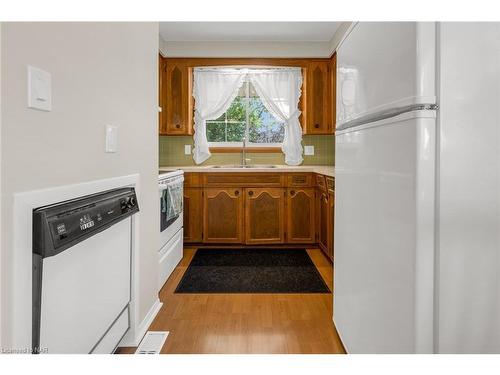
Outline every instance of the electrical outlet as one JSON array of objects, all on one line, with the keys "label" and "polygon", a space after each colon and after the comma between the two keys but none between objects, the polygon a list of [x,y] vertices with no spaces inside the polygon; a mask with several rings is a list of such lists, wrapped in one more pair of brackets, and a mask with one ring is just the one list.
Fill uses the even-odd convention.
[{"label": "electrical outlet", "polygon": [[191,145],[185,145],[184,151],[185,155],[191,155]]},{"label": "electrical outlet", "polygon": [[312,145],[307,145],[309,146],[304,146],[304,154],[308,156],[311,156],[315,154],[314,150],[314,146]]}]

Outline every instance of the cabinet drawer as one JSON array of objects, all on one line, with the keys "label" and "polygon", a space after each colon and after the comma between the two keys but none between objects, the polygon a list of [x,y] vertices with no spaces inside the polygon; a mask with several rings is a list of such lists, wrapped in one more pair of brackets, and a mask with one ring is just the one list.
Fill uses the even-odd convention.
[{"label": "cabinet drawer", "polygon": [[307,187],[312,186],[312,174],[310,173],[288,173],[287,176],[287,186],[292,187]]},{"label": "cabinet drawer", "polygon": [[187,187],[201,187],[201,177],[199,173],[188,172],[186,173],[185,171],[184,176],[184,186]]},{"label": "cabinet drawer", "polygon": [[316,187],[324,191],[326,191],[326,187],[325,176],[318,174],[315,175],[316,179]]},{"label": "cabinet drawer", "polygon": [[326,177],[326,183],[327,189],[328,191],[333,193],[335,189],[334,185],[334,181],[335,181],[333,177]]},{"label": "cabinet drawer", "polygon": [[215,173],[204,173],[205,186],[238,186],[251,187],[266,186],[279,187],[284,186],[284,178],[283,174],[277,173],[250,173],[246,172],[238,173],[223,173],[217,172]]}]

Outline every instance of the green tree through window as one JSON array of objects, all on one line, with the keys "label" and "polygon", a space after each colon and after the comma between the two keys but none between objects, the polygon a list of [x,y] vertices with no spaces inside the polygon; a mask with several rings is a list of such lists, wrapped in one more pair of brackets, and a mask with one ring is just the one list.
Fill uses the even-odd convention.
[{"label": "green tree through window", "polygon": [[217,119],[207,121],[207,136],[208,142],[220,144],[229,143],[241,143],[246,135],[247,142],[251,144],[270,145],[283,143],[284,134],[284,123],[277,120],[267,110],[250,82],[244,82],[236,97],[227,111]]}]

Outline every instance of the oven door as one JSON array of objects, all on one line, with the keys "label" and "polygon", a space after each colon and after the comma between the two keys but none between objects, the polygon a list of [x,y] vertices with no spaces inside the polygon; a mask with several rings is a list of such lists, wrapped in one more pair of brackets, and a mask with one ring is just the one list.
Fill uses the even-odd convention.
[{"label": "oven door", "polygon": [[183,224],[183,178],[181,177],[165,184],[160,184],[160,235],[161,241],[160,246],[162,246],[172,238],[178,230],[182,228]]}]

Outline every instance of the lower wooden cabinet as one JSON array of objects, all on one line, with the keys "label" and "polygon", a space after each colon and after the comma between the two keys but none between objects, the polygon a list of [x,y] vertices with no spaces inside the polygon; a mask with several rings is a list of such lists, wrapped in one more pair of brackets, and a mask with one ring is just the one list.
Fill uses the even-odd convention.
[{"label": "lower wooden cabinet", "polygon": [[328,240],[327,254],[330,258],[332,261],[334,257],[334,212],[335,200],[335,196],[333,192],[329,192],[328,195],[328,217],[329,221]]},{"label": "lower wooden cabinet", "polygon": [[[184,190],[184,242],[188,243],[265,245],[266,244],[291,244],[318,245],[329,258],[333,258],[333,227],[334,197],[333,182],[321,175],[303,174],[283,176],[279,175],[266,176],[266,180],[256,182],[253,174],[248,176],[246,181],[243,177],[226,182],[222,174],[216,174],[217,180],[186,174],[186,186]],[[227,183],[234,186],[223,186]]]},{"label": "lower wooden cabinet", "polygon": [[203,242],[210,243],[242,243],[243,239],[243,205],[244,201],[242,196],[243,188],[205,188],[203,196]]},{"label": "lower wooden cabinet", "polygon": [[318,227],[317,234],[317,238],[318,244],[323,251],[328,255],[329,222],[332,220],[329,220],[329,210],[328,193],[320,190],[321,191],[317,191],[317,203],[316,205],[318,214],[317,215],[317,223]]},{"label": "lower wooden cabinet", "polygon": [[184,232],[184,242],[202,242],[202,217],[201,213],[202,201],[202,189],[198,188],[184,188],[183,218]]},{"label": "lower wooden cabinet", "polygon": [[247,188],[245,191],[245,221],[246,225],[245,232],[245,244],[251,244],[284,243],[285,195],[285,190],[281,188]]},{"label": "lower wooden cabinet", "polygon": [[288,188],[286,196],[286,224],[287,228],[286,233],[286,242],[293,243],[315,243],[315,188]]}]

